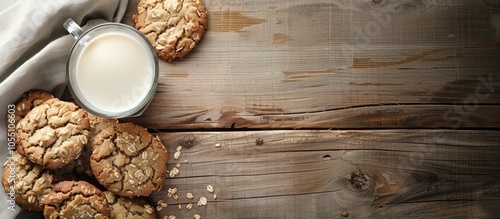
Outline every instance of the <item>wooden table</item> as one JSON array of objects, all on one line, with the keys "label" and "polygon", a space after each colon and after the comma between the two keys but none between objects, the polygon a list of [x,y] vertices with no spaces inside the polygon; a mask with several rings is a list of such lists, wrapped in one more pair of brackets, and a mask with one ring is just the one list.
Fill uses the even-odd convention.
[{"label": "wooden table", "polygon": [[[178,61],[160,63],[159,87],[153,102],[142,117],[125,120],[142,125],[160,136],[170,153],[169,170],[180,164],[179,174],[166,180],[163,191],[153,196],[153,203],[163,198],[170,205],[159,212],[160,216],[175,215],[179,218],[191,218],[195,212],[205,218],[492,218],[500,214],[500,2],[492,0],[205,0],[208,15],[209,27],[203,39],[188,56]],[[123,22],[130,25],[138,0],[131,0]],[[168,198],[168,188],[177,188],[179,199]],[[201,196],[207,197],[208,205],[199,207],[195,204]],[[178,146],[182,146],[180,158],[176,160],[173,156]],[[207,185],[213,185],[216,199],[206,189]],[[188,191],[194,195],[193,199],[185,198]],[[195,205],[192,209],[185,208],[189,202]]]}]

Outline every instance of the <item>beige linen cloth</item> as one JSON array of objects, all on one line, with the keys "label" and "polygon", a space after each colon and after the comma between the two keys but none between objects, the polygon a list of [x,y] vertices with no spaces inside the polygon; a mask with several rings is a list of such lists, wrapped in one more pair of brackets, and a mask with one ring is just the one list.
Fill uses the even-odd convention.
[{"label": "beige linen cloth", "polygon": [[[16,102],[21,96],[23,92],[34,89],[40,89],[53,92],[57,96],[64,91],[66,80],[65,72],[66,60],[74,40],[62,26],[66,19],[71,18],[77,22],[84,30],[103,22],[119,22],[123,17],[128,1],[124,0],[52,0],[46,1],[24,0],[0,0],[0,160],[2,165],[9,154],[7,147],[6,120],[8,105]],[[13,218],[38,218],[40,214],[26,214],[16,205],[13,212],[8,198],[3,188],[0,191],[0,218],[4,219]]]}]

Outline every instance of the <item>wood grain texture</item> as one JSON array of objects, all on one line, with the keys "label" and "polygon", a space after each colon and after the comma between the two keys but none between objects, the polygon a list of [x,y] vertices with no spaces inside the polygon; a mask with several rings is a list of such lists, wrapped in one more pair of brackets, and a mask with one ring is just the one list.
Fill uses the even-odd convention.
[{"label": "wood grain texture", "polygon": [[[179,163],[180,174],[166,181],[162,192],[153,196],[153,201],[166,200],[170,205],[160,212],[160,216],[175,215],[179,218],[191,218],[194,212],[208,218],[493,218],[500,214],[500,131],[493,131],[500,126],[500,9],[500,4],[493,0],[375,0],[371,1],[289,0],[214,0],[205,2],[208,11],[209,27],[203,39],[187,57],[171,63],[160,62],[160,83],[154,100],[143,116],[127,120],[158,131],[170,153],[169,170]],[[256,128],[268,131],[193,132],[203,128]],[[138,0],[131,0],[123,22],[130,25]],[[167,188],[178,188],[179,199],[167,198]],[[172,159],[178,145],[184,146],[179,160]],[[208,197],[208,206],[195,206],[201,196]],[[217,200],[205,188],[209,184],[214,186]],[[185,129],[187,132],[163,132],[172,129]],[[324,129],[320,130],[273,130],[268,129]],[[193,193],[194,199],[185,198],[187,192]],[[191,210],[185,208],[189,202],[195,205]]]},{"label": "wood grain texture", "polygon": [[[152,197],[154,203],[163,198],[170,205],[160,212],[160,216],[175,215],[179,218],[191,218],[195,212],[206,218],[346,218],[341,215],[348,214],[348,218],[495,218],[500,212],[500,131],[474,131],[386,130],[382,131],[287,131],[159,133],[170,153],[169,170],[180,162],[179,175],[166,180],[163,190]],[[166,197],[168,188],[177,188],[180,197],[176,199]],[[200,207],[195,205],[202,196],[208,199],[208,205]],[[183,146],[179,160],[172,159],[178,145]],[[217,195],[216,199],[206,189],[207,185],[212,185]],[[194,203],[195,207],[190,210],[186,209],[187,203]],[[188,191],[194,195],[194,199],[185,198]]]},{"label": "wood grain texture", "polygon": [[[160,62],[160,75],[158,91],[151,105],[141,118],[131,121],[159,129],[224,128],[362,128],[413,128],[455,128],[456,120],[460,120],[459,128],[497,128],[500,116],[500,80],[498,71],[500,67],[500,14],[496,1],[416,0],[348,1],[308,0],[265,1],[241,0],[214,0],[205,2],[208,12],[209,26],[205,36],[192,52],[183,59],[172,63]],[[132,19],[138,0],[131,0],[123,22],[132,25]]]}]

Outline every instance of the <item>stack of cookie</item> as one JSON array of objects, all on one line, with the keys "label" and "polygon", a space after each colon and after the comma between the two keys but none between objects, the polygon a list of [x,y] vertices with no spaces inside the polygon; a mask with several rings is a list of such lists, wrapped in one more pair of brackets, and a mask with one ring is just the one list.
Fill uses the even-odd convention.
[{"label": "stack of cookie", "polygon": [[24,94],[22,99],[16,106],[16,150],[8,159],[4,166],[2,183],[8,195],[15,198],[16,203],[28,211],[43,211],[44,218],[157,218],[154,209],[144,198],[161,189],[165,178],[168,155],[165,147],[157,136],[152,136],[146,129],[131,123],[120,123],[116,120],[101,118],[89,113],[70,102],[62,101],[43,91],[31,91]]}]

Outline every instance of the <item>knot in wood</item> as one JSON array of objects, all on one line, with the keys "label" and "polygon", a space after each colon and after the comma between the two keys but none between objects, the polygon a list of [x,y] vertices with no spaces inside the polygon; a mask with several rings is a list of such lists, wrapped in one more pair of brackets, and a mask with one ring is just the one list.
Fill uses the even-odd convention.
[{"label": "knot in wood", "polygon": [[183,147],[188,148],[190,148],[196,145],[196,140],[194,136],[189,135],[185,137],[184,136],[184,140],[183,138],[180,143]]},{"label": "knot in wood", "polygon": [[262,138],[258,138],[256,141],[256,145],[258,146],[262,146],[264,144],[264,140]]},{"label": "knot in wood", "polygon": [[368,178],[365,174],[359,173],[351,173],[351,177],[349,180],[349,181],[354,188],[357,189],[361,190],[365,190],[368,188],[369,182]]}]

